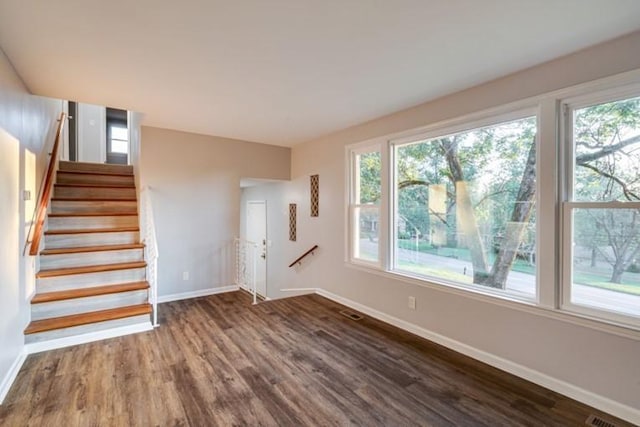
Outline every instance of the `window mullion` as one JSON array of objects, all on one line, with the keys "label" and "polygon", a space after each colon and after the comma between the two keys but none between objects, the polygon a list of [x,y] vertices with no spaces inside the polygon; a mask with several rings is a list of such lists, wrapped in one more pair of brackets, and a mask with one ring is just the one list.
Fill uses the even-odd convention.
[{"label": "window mullion", "polygon": [[541,306],[552,309],[557,307],[558,303],[557,295],[558,271],[558,235],[555,231],[558,225],[558,192],[550,189],[557,189],[558,165],[558,116],[559,104],[553,99],[543,101],[540,106],[539,119],[537,177],[537,257],[536,261],[538,302]]}]

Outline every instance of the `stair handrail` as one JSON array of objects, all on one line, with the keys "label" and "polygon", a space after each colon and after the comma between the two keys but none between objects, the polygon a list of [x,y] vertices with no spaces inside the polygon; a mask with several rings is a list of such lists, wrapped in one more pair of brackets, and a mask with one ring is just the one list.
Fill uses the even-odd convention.
[{"label": "stair handrail", "polygon": [[145,245],[144,249],[145,253],[145,259],[147,263],[147,280],[150,286],[150,298],[153,309],[153,327],[159,326],[157,304],[158,306],[158,292],[157,269],[159,254],[157,243],[157,239],[152,200],[151,197],[151,187],[145,185],[140,193],[140,213],[142,225],[141,230],[143,234],[142,240]]},{"label": "stair handrail", "polygon": [[251,248],[251,272],[252,270],[251,279],[252,283],[251,287],[251,291],[253,299],[253,305],[257,304],[257,279],[256,275],[257,271],[257,256],[258,244],[248,240],[236,237],[234,240],[235,246],[235,284],[240,288],[243,284],[247,285],[242,278],[241,265],[242,265],[243,247],[245,248],[244,259],[246,262],[246,248]]},{"label": "stair handrail", "polygon": [[297,264],[300,264],[303,259],[310,254],[313,254],[315,250],[316,250],[320,247],[317,244],[315,245],[303,254],[290,264],[289,267],[290,268]]},{"label": "stair handrail", "polygon": [[[66,113],[62,112],[58,120],[58,125],[46,172],[43,179],[39,194],[39,200],[34,213],[27,237],[31,236],[31,241],[27,240],[26,247],[30,241],[29,255],[34,256],[38,254],[40,243],[43,233],[44,223],[51,198],[51,194],[55,175],[58,165],[58,158],[59,148],[65,121]],[[33,234],[31,233],[33,228]]]}]

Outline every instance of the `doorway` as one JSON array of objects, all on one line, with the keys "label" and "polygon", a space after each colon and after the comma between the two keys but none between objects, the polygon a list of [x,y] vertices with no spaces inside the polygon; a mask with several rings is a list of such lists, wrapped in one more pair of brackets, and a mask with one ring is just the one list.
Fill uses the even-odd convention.
[{"label": "doorway", "polygon": [[266,264],[267,258],[267,224],[266,201],[248,201],[246,213],[246,239],[257,244],[256,257],[256,293],[265,299],[267,296]]}]

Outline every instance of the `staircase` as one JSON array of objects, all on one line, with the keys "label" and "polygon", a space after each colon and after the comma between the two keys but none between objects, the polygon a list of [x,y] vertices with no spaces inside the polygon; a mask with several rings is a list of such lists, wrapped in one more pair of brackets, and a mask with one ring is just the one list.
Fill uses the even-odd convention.
[{"label": "staircase", "polygon": [[44,235],[44,248],[39,252],[40,269],[36,276],[36,294],[31,301],[31,322],[25,330],[26,343],[35,343],[127,326],[150,324],[149,284],[146,280],[146,263],[144,259],[144,245],[140,243],[137,200],[132,166],[69,162],[60,161]]}]

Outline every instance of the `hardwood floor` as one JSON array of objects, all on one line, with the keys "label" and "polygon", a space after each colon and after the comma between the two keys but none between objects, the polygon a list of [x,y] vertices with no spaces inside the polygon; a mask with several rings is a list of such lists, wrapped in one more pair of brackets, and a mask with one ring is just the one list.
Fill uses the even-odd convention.
[{"label": "hardwood floor", "polygon": [[338,313],[345,307],[315,295],[272,301],[252,306],[248,295],[240,292],[219,295],[161,305],[161,327],[153,331],[29,356],[0,410],[0,426],[175,426],[179,425],[208,426],[252,425],[279,426],[375,425],[394,426],[422,425],[429,426],[581,426],[591,412],[622,426],[628,424],[550,391],[509,375],[393,327],[366,317],[357,322]]}]

